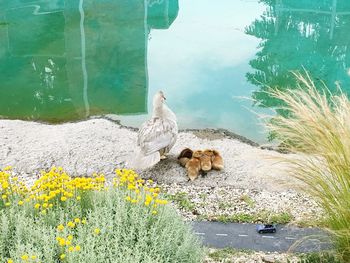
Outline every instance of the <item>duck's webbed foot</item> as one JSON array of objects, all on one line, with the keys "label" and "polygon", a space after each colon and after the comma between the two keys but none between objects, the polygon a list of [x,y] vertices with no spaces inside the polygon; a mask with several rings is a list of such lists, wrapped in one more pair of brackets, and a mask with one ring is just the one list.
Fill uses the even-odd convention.
[{"label": "duck's webbed foot", "polygon": [[167,158],[167,156],[168,152],[166,148],[164,148],[159,151],[160,153],[160,160],[168,159]]}]

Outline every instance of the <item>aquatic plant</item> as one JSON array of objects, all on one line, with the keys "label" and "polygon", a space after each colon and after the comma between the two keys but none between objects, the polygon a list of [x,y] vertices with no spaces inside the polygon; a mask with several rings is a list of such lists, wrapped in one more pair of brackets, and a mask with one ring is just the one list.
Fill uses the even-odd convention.
[{"label": "aquatic plant", "polygon": [[41,176],[31,187],[27,186],[11,173],[11,167],[0,170],[0,256],[1,262],[13,263],[18,262],[76,262],[101,262],[201,262],[203,251],[198,241],[191,232],[190,227],[184,223],[174,210],[166,205],[167,201],[161,198],[160,189],[151,180],[143,181],[133,170],[116,170],[116,175],[109,185],[103,174],[96,174],[92,177],[71,177],[61,168],[53,168],[48,172],[42,172]]},{"label": "aquatic plant", "polygon": [[277,115],[274,119],[266,124],[277,137],[284,149],[299,154],[294,158],[289,155],[283,159],[290,164],[290,173],[301,182],[302,189],[316,200],[327,216],[326,222],[333,235],[337,249],[342,259],[346,262],[350,262],[350,120],[350,103],[346,95],[339,90],[339,94],[333,94],[324,86],[323,91],[319,92],[310,76],[306,73],[307,75],[295,74],[299,83],[297,89],[283,91],[273,90],[269,93],[276,98],[281,100],[286,104],[281,109],[289,112],[288,116]]}]

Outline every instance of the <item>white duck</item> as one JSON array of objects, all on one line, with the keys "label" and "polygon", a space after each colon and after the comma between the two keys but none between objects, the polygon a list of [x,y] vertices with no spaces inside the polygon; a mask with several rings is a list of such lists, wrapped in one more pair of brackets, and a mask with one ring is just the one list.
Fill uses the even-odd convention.
[{"label": "white duck", "polygon": [[176,117],[175,115],[165,104],[166,99],[162,91],[158,91],[153,98],[153,111],[152,118],[142,124],[141,128],[139,130],[137,143],[141,151],[137,155],[133,163],[134,169],[144,169],[152,166],[159,162],[162,159],[166,158],[166,155],[174,145],[176,141],[178,132]]}]

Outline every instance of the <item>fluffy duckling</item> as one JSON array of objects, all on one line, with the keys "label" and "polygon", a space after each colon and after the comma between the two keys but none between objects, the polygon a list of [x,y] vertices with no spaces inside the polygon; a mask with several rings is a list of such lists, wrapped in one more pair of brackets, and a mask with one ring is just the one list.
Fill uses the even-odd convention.
[{"label": "fluffy duckling", "polygon": [[202,155],[201,158],[201,167],[204,172],[207,172],[211,170],[212,168],[212,160],[214,156],[213,150],[207,149],[205,150],[204,150]]},{"label": "fluffy duckling", "polygon": [[178,160],[181,166],[185,167],[188,161],[192,158],[193,152],[191,149],[187,148],[185,148],[185,149],[181,151],[180,155],[178,156]]},{"label": "fluffy duckling", "polygon": [[194,151],[191,159],[187,162],[185,167],[186,167],[189,179],[192,181],[196,179],[199,175],[199,173],[201,169],[201,162],[200,158],[201,158],[203,152],[200,150],[196,151]]},{"label": "fluffy duckling", "polygon": [[219,152],[215,150],[211,151],[213,152],[212,161],[212,168],[216,170],[222,170],[224,167],[223,159]]}]

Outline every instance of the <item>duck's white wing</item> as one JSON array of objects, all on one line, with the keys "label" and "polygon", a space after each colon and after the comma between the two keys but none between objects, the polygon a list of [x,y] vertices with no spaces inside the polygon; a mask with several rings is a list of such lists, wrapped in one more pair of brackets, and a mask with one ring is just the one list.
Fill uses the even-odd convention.
[{"label": "duck's white wing", "polygon": [[138,144],[142,151],[144,155],[149,155],[154,153],[160,150],[165,148],[167,153],[176,142],[178,130],[176,122],[168,119],[156,118],[152,118],[146,122],[142,125],[139,131],[138,138]]}]

